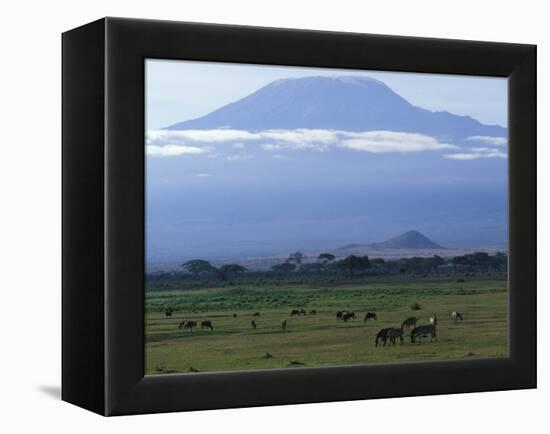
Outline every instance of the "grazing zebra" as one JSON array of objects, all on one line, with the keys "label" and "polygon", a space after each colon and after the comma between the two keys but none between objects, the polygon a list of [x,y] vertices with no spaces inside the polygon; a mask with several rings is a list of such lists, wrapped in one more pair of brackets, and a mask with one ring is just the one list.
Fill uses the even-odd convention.
[{"label": "grazing zebra", "polygon": [[391,331],[391,328],[383,328],[385,329],[381,329],[377,334],[375,340],[375,346],[377,347],[379,344],[380,341],[385,347],[387,340],[387,334],[390,329]]},{"label": "grazing zebra", "polygon": [[255,329],[257,328],[257,325],[255,320],[254,318],[251,322],[251,326]]},{"label": "grazing zebra", "polygon": [[281,322],[281,326],[283,331],[285,331],[287,326],[287,320],[285,319],[284,318]]},{"label": "grazing zebra", "polygon": [[185,328],[190,330],[192,333],[192,329],[197,326],[197,322],[196,321],[188,320],[182,320],[179,325],[178,328],[179,329]]},{"label": "grazing zebra", "polygon": [[436,326],[437,324],[437,317],[435,313],[429,318],[429,320],[430,324]]},{"label": "grazing zebra", "polygon": [[436,331],[436,327],[433,323],[429,325],[424,325],[416,327],[412,330],[410,335],[412,343],[416,343],[415,342],[418,337],[419,343],[421,343],[421,337],[426,337],[430,336],[432,342],[433,340],[437,341]]},{"label": "grazing zebra", "polygon": [[353,311],[351,312],[343,312],[342,317],[342,321],[343,319],[345,323],[346,322],[350,319],[355,319],[356,317],[355,313]]},{"label": "grazing zebra", "polygon": [[372,319],[377,320],[377,314],[374,312],[367,312],[364,318],[364,322],[372,318]]},{"label": "grazing zebra", "polygon": [[401,326],[402,330],[403,329],[407,328],[405,329],[409,330],[412,328],[416,327],[417,322],[417,318],[415,317],[407,317],[403,322]]},{"label": "grazing zebra", "polygon": [[212,323],[210,320],[203,320],[205,321],[201,321],[201,329],[208,328],[212,331],[214,330]]},{"label": "grazing zebra", "polygon": [[389,339],[391,345],[395,346],[396,340],[398,338],[400,339],[400,343],[401,345],[404,343],[403,334],[404,333],[402,328],[392,328],[387,331],[386,336],[386,340]]},{"label": "grazing zebra", "polygon": [[452,317],[453,317],[455,321],[459,321],[457,320],[463,321],[463,317],[461,313],[457,311],[453,311],[452,313]]}]

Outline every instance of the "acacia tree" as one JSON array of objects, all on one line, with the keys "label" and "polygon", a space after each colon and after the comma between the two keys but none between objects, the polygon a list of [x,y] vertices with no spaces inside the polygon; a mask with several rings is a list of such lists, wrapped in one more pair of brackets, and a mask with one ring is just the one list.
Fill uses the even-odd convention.
[{"label": "acacia tree", "polygon": [[334,255],[330,253],[321,253],[318,257],[319,260],[325,263],[327,263],[331,262],[335,259],[335,255]]},{"label": "acacia tree", "polygon": [[299,267],[302,263],[302,261],[304,257],[303,253],[299,251],[290,254],[288,260],[287,258],[287,262],[292,263]]},{"label": "acacia tree", "polygon": [[480,271],[485,272],[490,269],[499,270],[506,269],[507,261],[507,256],[503,254],[499,254],[492,256],[485,252],[476,252],[453,258],[451,262],[456,265],[460,269],[470,271]]},{"label": "acacia tree", "polygon": [[353,255],[351,255],[341,260],[336,263],[337,267],[348,272],[351,276],[356,271],[364,270],[370,268],[371,265],[368,256],[364,256],[360,257]]},{"label": "acacia tree", "polygon": [[225,264],[221,266],[218,270],[220,275],[221,280],[225,280],[229,274],[243,273],[244,272],[248,271],[245,267],[239,264],[231,263],[233,264]]},{"label": "acacia tree", "polygon": [[216,267],[212,266],[208,261],[200,259],[193,259],[182,264],[181,266],[188,272],[196,276],[203,274],[214,273],[218,271]]}]

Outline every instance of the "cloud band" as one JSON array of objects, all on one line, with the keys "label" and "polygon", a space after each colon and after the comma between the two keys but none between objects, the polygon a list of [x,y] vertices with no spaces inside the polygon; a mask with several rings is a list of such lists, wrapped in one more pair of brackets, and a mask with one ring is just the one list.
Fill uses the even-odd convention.
[{"label": "cloud band", "polygon": [[435,138],[421,134],[387,131],[354,132],[338,130],[310,129],[276,130],[268,130],[256,132],[228,129],[216,129],[214,130],[184,130],[180,131],[166,130],[156,130],[147,132],[147,154],[151,156],[167,156],[207,154],[211,151],[210,147],[227,144],[234,148],[243,148],[245,143],[255,145],[267,152],[278,152],[282,150],[310,150],[322,152],[334,148],[338,148],[371,153],[406,153],[458,149],[456,145],[440,142]]}]

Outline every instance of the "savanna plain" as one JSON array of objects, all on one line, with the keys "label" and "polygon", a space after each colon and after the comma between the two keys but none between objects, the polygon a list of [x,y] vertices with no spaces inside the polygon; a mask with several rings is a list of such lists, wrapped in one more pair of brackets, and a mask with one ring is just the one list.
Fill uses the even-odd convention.
[{"label": "savanna plain", "polygon": [[[506,272],[443,275],[391,276],[331,280],[299,279],[260,279],[254,282],[247,279],[204,283],[204,288],[193,285],[178,289],[178,282],[163,283],[158,281],[149,284],[146,291],[145,336],[146,345],[145,362],[147,375],[159,374],[348,365],[417,361],[506,357],[508,353],[508,334],[507,330],[508,298]],[[412,342],[408,328],[403,328],[403,343],[399,340],[375,343],[378,332],[384,328],[400,328],[406,318],[415,317],[418,325],[429,324],[434,313],[437,317],[437,341],[428,336]],[[353,312],[356,316],[346,320],[337,317],[337,312]],[[365,319],[367,312],[376,313],[376,318]],[[452,316],[452,311],[461,313],[462,320]],[[184,327],[189,321],[197,323],[195,327]],[[201,327],[202,321],[210,322],[211,327]]]}]

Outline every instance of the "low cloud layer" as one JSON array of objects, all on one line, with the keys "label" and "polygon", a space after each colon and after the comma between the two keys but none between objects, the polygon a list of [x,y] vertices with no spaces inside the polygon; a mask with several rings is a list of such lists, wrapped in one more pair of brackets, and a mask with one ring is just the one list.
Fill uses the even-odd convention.
[{"label": "low cloud layer", "polygon": [[157,156],[164,157],[184,155],[197,155],[204,154],[210,152],[209,148],[204,147],[200,147],[181,145],[169,144],[164,146],[152,145],[146,145],[146,154],[150,156]]},{"label": "low cloud layer", "polygon": [[338,130],[308,129],[280,130],[270,130],[255,132],[227,129],[218,129],[214,130],[185,130],[181,131],[163,130],[148,131],[147,136],[147,155],[155,156],[199,155],[204,154],[214,155],[212,147],[221,152],[223,146],[227,145],[234,149],[241,149],[255,146],[267,152],[273,152],[280,156],[282,151],[308,150],[322,152],[335,148],[372,153],[406,153],[460,149],[456,145],[440,142],[435,138],[421,134],[385,131],[354,132]]},{"label": "low cloud layer", "polygon": [[502,137],[486,136],[471,136],[466,139],[466,140],[471,141],[482,143],[488,145],[503,146],[507,145],[507,139]]},{"label": "low cloud layer", "polygon": [[464,161],[480,159],[487,158],[500,158],[504,159],[507,158],[507,154],[499,149],[484,147],[476,147],[472,148],[465,149],[466,152],[451,154],[445,154],[444,158],[455,160],[460,160]]},{"label": "low cloud layer", "polygon": [[403,153],[444,150],[453,149],[459,149],[458,146],[450,144],[438,142],[435,138],[429,136],[418,134],[383,131],[371,131],[373,132],[355,133],[347,133],[348,136],[352,136],[353,138],[343,140],[337,145],[340,147],[360,151],[375,153],[381,153],[396,152]]},{"label": "low cloud layer", "polygon": [[[412,153],[434,151],[454,151],[456,152],[443,154],[444,159],[467,161],[471,160],[497,158],[507,158],[507,154],[501,150],[501,146],[506,144],[506,138],[486,136],[468,136],[467,141],[482,143],[489,146],[462,148],[453,144],[440,142],[436,138],[421,134],[385,131],[354,132],[338,130],[306,129],[282,130],[271,130],[252,132],[241,130],[217,129],[215,130],[186,130],[182,131],[160,130],[148,132],[146,150],[148,156],[155,157],[191,156],[204,155],[209,158],[217,158],[224,155],[228,161],[241,161],[254,158],[249,152],[255,148],[263,151],[275,158],[284,159],[289,157],[288,153],[294,151],[308,151],[323,152],[333,149],[337,149],[378,154],[387,153]],[[245,149],[247,153],[241,154],[234,151]]]}]

